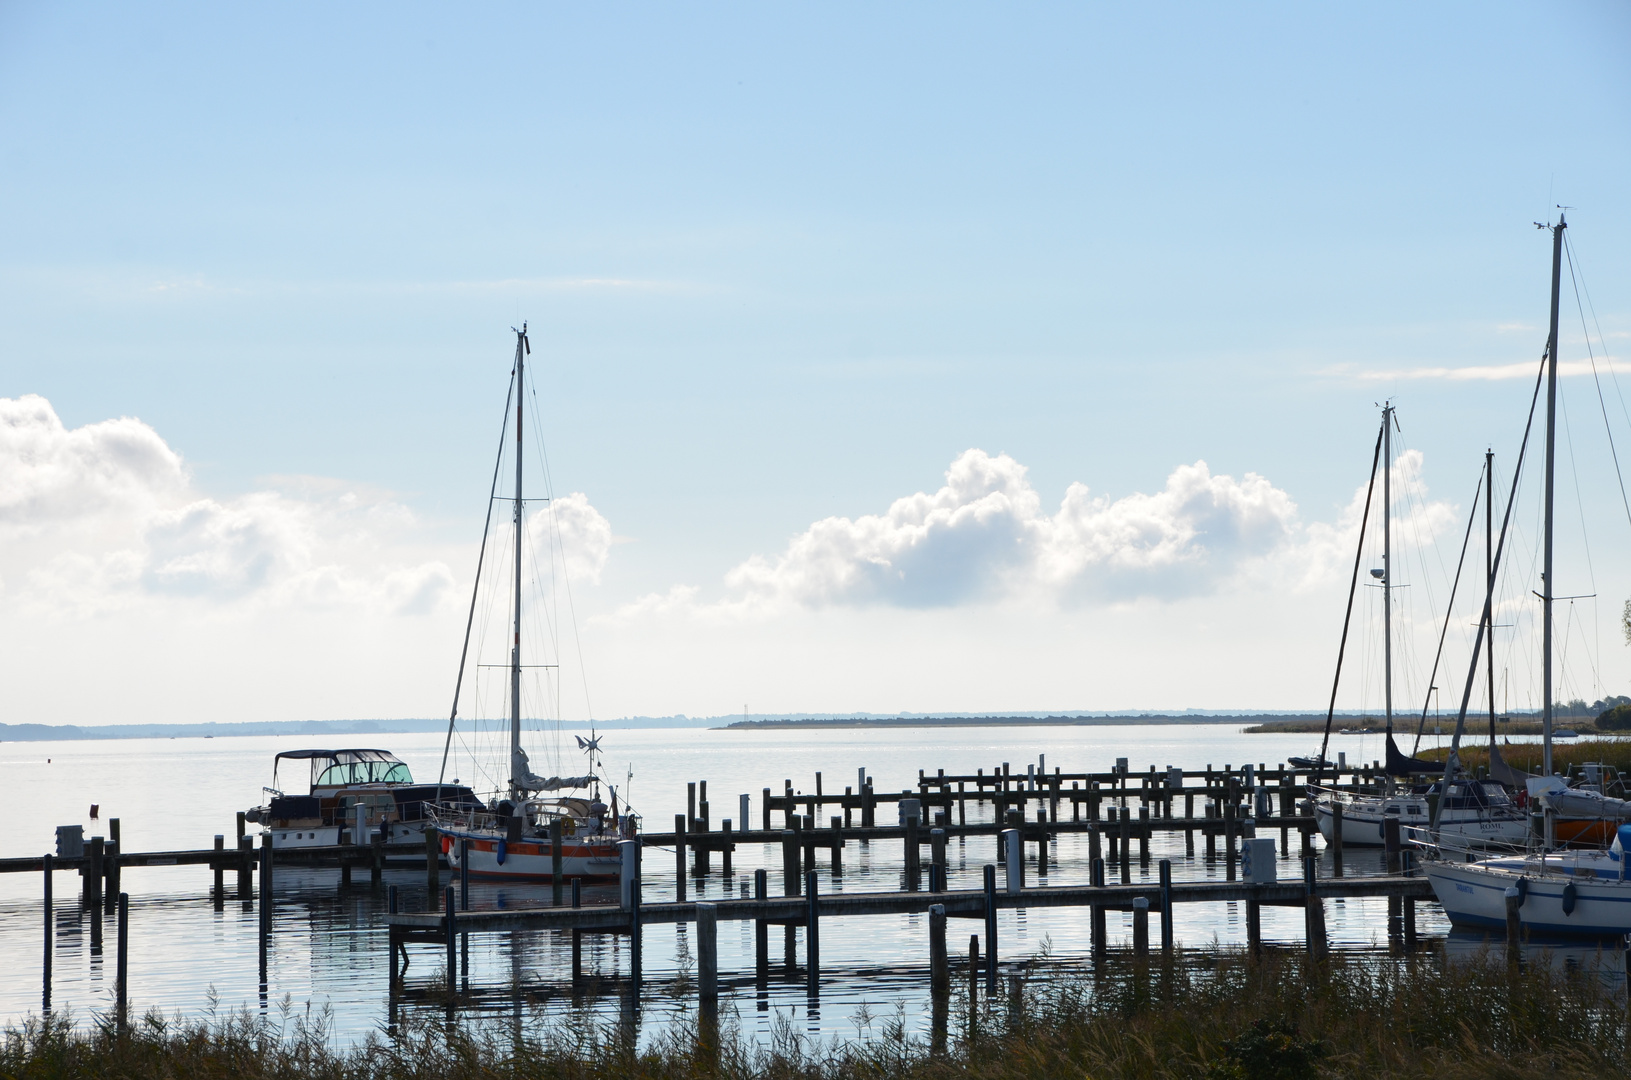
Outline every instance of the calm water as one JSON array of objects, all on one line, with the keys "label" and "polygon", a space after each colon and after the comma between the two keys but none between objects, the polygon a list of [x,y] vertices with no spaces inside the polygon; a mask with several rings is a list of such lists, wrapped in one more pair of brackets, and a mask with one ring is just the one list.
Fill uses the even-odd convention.
[{"label": "calm water", "polygon": [[[1019,772],[1045,753],[1048,768],[1106,770],[1122,755],[1137,769],[1277,762],[1318,749],[1315,735],[1245,735],[1233,724],[1088,728],[844,729],[805,731],[614,731],[605,736],[608,771],[626,781],[634,806],[657,832],[686,810],[686,781],[707,780],[713,819],[738,818],[737,795],[748,792],[758,822],[762,788],[812,790],[819,769],[828,793],[841,793],[864,767],[882,792],[915,786],[918,768],[966,774],[1008,763]],[[266,987],[260,988],[255,913],[230,900],[220,911],[210,904],[207,866],[127,869],[122,885],[131,898],[130,996],[133,1009],[198,1016],[210,1009],[276,1008],[281,1001],[330,1012],[337,1032],[352,1039],[386,1025],[389,1005],[383,895],[369,890],[366,873],[342,891],[339,872],[279,869],[274,888],[275,931]],[[109,817],[120,817],[127,851],[208,848],[217,832],[233,837],[235,811],[260,803],[274,753],[308,745],[300,736],[0,744],[0,784],[15,812],[0,857],[52,851],[55,825],[81,823],[95,836]],[[855,1036],[867,1016],[903,1013],[914,1030],[926,1024],[927,917],[825,919],[821,934],[823,981],[818,1005],[807,999],[802,976],[776,978],[784,946],[781,928],[771,928],[771,992],[755,994],[752,923],[720,925],[719,965],[744,1030],[767,1036],[779,1021],[819,1038]],[[571,970],[567,934],[474,935],[470,940],[470,983],[490,1009],[542,1021],[579,1009],[611,1021],[630,1005],[607,996],[576,1004],[563,992]],[[32,874],[0,876],[0,1021],[16,1022],[41,1008],[41,880]],[[113,925],[107,921],[105,955],[92,953],[90,919],[75,903],[78,875],[58,873],[53,1005],[84,1016],[112,1006]],[[1090,947],[1087,910],[1004,911],[998,937],[1004,965],[1046,952],[1054,958],[1084,956]],[[657,926],[646,931],[641,1022],[659,1024],[688,1005],[689,927]],[[847,846],[842,878],[833,880],[821,858],[822,891],[879,891],[902,887],[901,843]],[[1326,912],[1333,947],[1386,948],[1385,901],[1335,901]],[[1232,905],[1188,905],[1177,913],[1176,936],[1184,945],[1244,944],[1244,913]],[[731,874],[691,880],[692,898],[744,895],[761,865],[779,874],[779,849],[742,846]],[[1177,880],[1224,877],[1224,862],[1185,856],[1183,836],[1156,835],[1149,867],[1134,866],[1134,880],[1154,879],[1158,859],[1172,858]],[[439,735],[373,735],[366,743],[393,750],[424,780],[436,777],[443,746]],[[995,861],[995,838],[977,837],[949,844],[951,888],[977,888],[983,865]],[[1087,838],[1067,835],[1054,842],[1047,883],[1085,883],[1089,878]],[[417,995],[442,968],[438,949],[411,945],[404,1010],[431,1009]],[[548,903],[549,888],[472,883],[474,908]],[[626,974],[629,960],[620,937],[585,936],[585,966],[602,974]],[[1264,908],[1264,939],[1300,946],[1304,929],[1299,909]],[[645,896],[653,903],[673,896],[673,858],[647,850]],[[424,872],[386,872],[408,911],[424,907]],[[1376,736],[1347,736],[1332,741],[1353,763],[1382,756]],[[1422,906],[1418,925],[1424,938],[1443,937],[1449,928],[1434,904]],[[1348,873],[1380,872],[1380,855],[1349,849]],[[977,921],[953,920],[952,952],[964,954]],[[1111,916],[1111,934],[1130,941],[1130,917]],[[615,900],[613,887],[587,887],[584,901]],[[1282,861],[1281,876],[1300,875],[1295,858]],[[449,770],[473,778],[468,758]],[[801,929],[792,944],[803,962]],[[95,802],[102,822],[86,816]]]}]

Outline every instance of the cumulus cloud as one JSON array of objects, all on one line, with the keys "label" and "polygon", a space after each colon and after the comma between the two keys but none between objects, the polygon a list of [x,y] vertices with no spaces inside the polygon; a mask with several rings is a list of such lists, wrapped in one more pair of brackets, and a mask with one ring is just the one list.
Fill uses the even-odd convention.
[{"label": "cumulus cloud", "polygon": [[[126,417],[68,429],[44,397],[0,398],[0,584],[13,611],[81,616],[153,602],[310,608],[360,607],[391,615],[422,615],[436,610],[452,596],[453,575],[446,562],[415,546],[416,523],[410,510],[386,497],[331,481],[296,477],[273,482],[270,488],[231,498],[207,498],[192,487],[183,460],[150,425]],[[556,502],[557,548],[575,579],[598,580],[613,541],[610,525],[580,493]]]},{"label": "cumulus cloud", "polygon": [[[1073,482],[1054,510],[1030,484],[1024,466],[1008,455],[969,449],[952,462],[939,489],[898,498],[881,514],[817,520],[774,555],[755,555],[726,573],[724,595],[709,603],[694,586],[682,585],[622,607],[617,616],[628,621],[681,615],[714,619],[768,615],[787,610],[872,605],[925,609],[994,602],[1073,606],[1147,599],[1174,601],[1244,584],[1294,591],[1326,584],[1350,561],[1363,507],[1363,486],[1333,522],[1302,523],[1292,497],[1255,472],[1236,477],[1214,474],[1203,460],[1174,468],[1159,491],[1112,498]],[[1452,507],[1428,500],[1419,450],[1401,454],[1392,468],[1395,499],[1418,507],[1414,537],[1396,536],[1396,546],[1429,542],[1455,518]]]},{"label": "cumulus cloud", "polygon": [[561,560],[570,580],[598,584],[615,539],[610,523],[589,501],[584,493],[575,492],[553,500],[548,513],[535,514],[528,519],[529,537],[536,551],[550,553],[550,560]]},{"label": "cumulus cloud", "polygon": [[[815,522],[775,556],[754,556],[725,575],[726,599],[717,606],[739,612],[870,604],[925,608],[1026,597],[1073,603],[1153,596],[1170,598],[1212,591],[1249,563],[1274,553],[1293,535],[1297,510],[1291,498],[1260,476],[1214,476],[1204,461],[1174,469],[1161,492],[1121,497],[1094,496],[1084,484],[1071,484],[1057,510],[1049,513],[1018,460],[972,448],[953,461],[940,488],[899,498],[884,513],[853,518],[834,517]],[[696,608],[696,591],[681,587],[664,596],[649,596],[622,610],[627,618]]]}]

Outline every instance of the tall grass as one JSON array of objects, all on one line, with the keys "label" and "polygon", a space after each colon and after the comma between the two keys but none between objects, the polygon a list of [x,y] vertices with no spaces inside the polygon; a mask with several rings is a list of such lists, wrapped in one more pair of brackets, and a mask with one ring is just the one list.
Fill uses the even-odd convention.
[{"label": "tall grass", "polygon": [[1430,953],[1410,958],[1335,957],[1320,964],[1288,952],[1251,960],[1234,953],[1201,965],[1113,958],[1090,973],[1045,964],[970,1015],[966,996],[951,1004],[949,1037],[941,1042],[915,1037],[898,1021],[873,1038],[816,1045],[787,1027],[766,1045],[742,1038],[729,1014],[715,1028],[691,1015],[638,1045],[615,1026],[557,1020],[518,1034],[503,1021],[471,1017],[448,1024],[420,1020],[390,1037],[377,1034],[355,1049],[334,1049],[322,1022],[277,1023],[241,1016],[213,1023],[166,1023],[151,1014],[122,1035],[106,1024],[75,1025],[65,1019],[35,1020],[0,1037],[0,1075],[25,1080],[188,1077],[257,1080],[478,1080],[649,1078],[763,1078],[771,1080],[883,1080],[889,1078],[1125,1077],[1272,1080],[1302,1076],[1436,1078],[1440,1080],[1625,1076],[1627,1027],[1623,1000],[1606,993],[1595,977],[1537,965],[1520,970],[1490,956],[1451,962]]}]

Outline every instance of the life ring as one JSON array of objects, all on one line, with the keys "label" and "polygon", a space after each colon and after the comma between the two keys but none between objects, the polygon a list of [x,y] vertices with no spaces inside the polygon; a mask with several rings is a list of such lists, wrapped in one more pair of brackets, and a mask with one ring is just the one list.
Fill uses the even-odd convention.
[{"label": "life ring", "polygon": [[1564,885],[1562,896],[1562,909],[1565,915],[1571,915],[1576,906],[1578,894],[1574,882],[1569,882]]},{"label": "life ring", "polygon": [[495,860],[498,865],[503,865],[507,858],[507,844],[505,839],[501,838],[497,841],[495,852]]}]

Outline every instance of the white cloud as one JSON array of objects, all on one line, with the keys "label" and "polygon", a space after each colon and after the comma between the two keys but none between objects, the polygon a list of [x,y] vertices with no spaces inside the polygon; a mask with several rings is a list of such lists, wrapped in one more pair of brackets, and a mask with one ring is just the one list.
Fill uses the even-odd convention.
[{"label": "white cloud", "polygon": [[688,610],[705,615],[768,613],[781,609],[878,604],[910,608],[931,608],[1021,598],[1070,603],[1149,596],[1169,599],[1212,591],[1237,574],[1244,565],[1279,550],[1293,534],[1297,509],[1288,495],[1254,473],[1239,479],[1212,475],[1204,461],[1174,469],[1162,491],[1114,499],[1093,496],[1083,484],[1070,485],[1057,512],[1048,514],[1017,460],[971,448],[953,461],[939,490],[898,498],[885,513],[854,518],[834,517],[815,522],[774,557],[755,555],[725,575],[726,597],[714,606],[698,605],[696,590],[682,587],[629,604],[618,613],[623,620]]},{"label": "white cloud", "polygon": [[[1516,379],[1534,379],[1538,376],[1540,361],[1536,360],[1499,365],[1452,367],[1427,367],[1387,370],[1364,370],[1343,366],[1333,369],[1332,373],[1368,381],[1396,381],[1437,379],[1451,381],[1498,381]],[[1579,376],[1592,374],[1591,361],[1565,361],[1558,363],[1559,376]],[[1617,363],[1616,358],[1606,356],[1598,358],[1607,363]]]},{"label": "white cloud", "polygon": [[[215,610],[364,608],[386,616],[429,614],[451,598],[454,579],[446,561],[416,544],[417,523],[409,509],[382,495],[321,478],[297,477],[276,480],[271,488],[229,498],[208,498],[192,488],[183,460],[150,426],[129,417],[67,429],[45,398],[30,395],[0,401],[0,580],[5,583],[8,609],[15,614],[71,618],[169,603],[204,605]],[[555,504],[561,549],[575,579],[597,581],[612,543],[611,525],[576,492]]]},{"label": "white cloud", "polygon": [[550,553],[551,566],[557,558],[564,561],[564,568],[571,581],[598,584],[615,539],[610,522],[593,507],[583,493],[574,493],[554,499],[548,513],[538,513],[529,518],[528,527],[534,550]]},{"label": "white cloud", "polygon": [[[880,606],[913,609],[1016,603],[1027,610],[1146,600],[1167,603],[1238,587],[1277,593],[1305,592],[1347,577],[1364,503],[1363,485],[1333,522],[1301,523],[1292,497],[1258,474],[1214,475],[1204,461],[1176,467],[1159,492],[1095,497],[1083,483],[1069,485],[1057,510],[1049,514],[1016,459],[971,448],[953,462],[940,489],[897,498],[883,514],[823,519],[812,524],[775,556],[755,555],[725,574],[723,595],[710,603],[695,586],[680,585],[619,608],[615,621],[626,623],[677,616],[715,622],[826,608]],[[1421,452],[1411,449],[1395,460],[1392,477],[1397,516],[1417,507],[1409,534],[1396,529],[1395,548],[1429,543],[1456,519],[1453,507],[1428,499]],[[1372,528],[1381,513],[1373,506]]]}]

